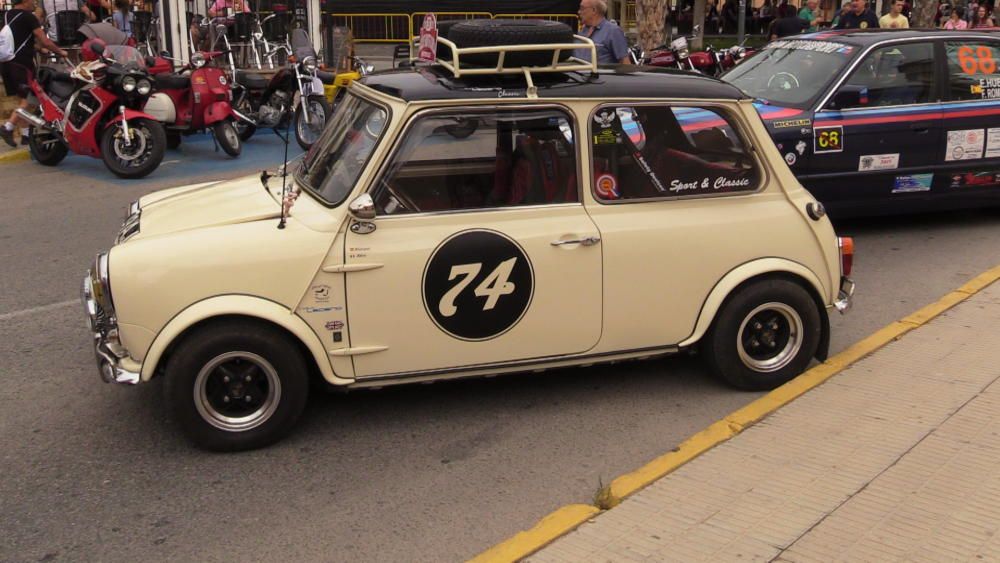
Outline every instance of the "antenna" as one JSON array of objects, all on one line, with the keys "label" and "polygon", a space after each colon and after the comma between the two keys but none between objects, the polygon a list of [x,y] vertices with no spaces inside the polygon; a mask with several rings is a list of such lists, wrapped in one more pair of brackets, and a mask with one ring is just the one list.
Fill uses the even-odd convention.
[{"label": "antenna", "polygon": [[289,206],[286,200],[287,197],[286,190],[288,170],[287,171],[288,159],[288,151],[291,119],[287,117],[286,126],[284,137],[275,128],[275,132],[284,142],[284,159],[281,171],[282,181],[280,204],[281,206],[281,211],[278,229],[284,229],[286,225],[286,219],[287,211]]}]

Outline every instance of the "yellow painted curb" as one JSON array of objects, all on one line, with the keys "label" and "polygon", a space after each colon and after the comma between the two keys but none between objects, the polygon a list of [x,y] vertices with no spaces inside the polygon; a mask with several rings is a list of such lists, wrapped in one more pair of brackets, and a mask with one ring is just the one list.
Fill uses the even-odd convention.
[{"label": "yellow painted curb", "polygon": [[15,149],[0,154],[0,164],[12,162],[24,161],[30,159],[30,152],[26,149]]},{"label": "yellow painted curb", "polygon": [[[956,290],[947,294],[937,301],[898,321],[893,322],[764,396],[733,412],[682,442],[676,449],[653,460],[636,470],[613,479],[610,488],[612,506],[663,477],[706,451],[738,434],[748,427],[819,385],[849,366],[927,322],[1000,279],[1000,264],[974,278]],[[539,550],[601,512],[594,506],[576,504],[565,506],[546,516],[530,530],[519,533],[470,560],[474,563],[518,561]]]},{"label": "yellow painted curb", "polygon": [[474,563],[487,563],[515,561],[524,557],[544,547],[556,539],[571,531],[587,520],[597,515],[601,511],[592,505],[574,504],[565,506],[546,516],[532,528],[526,531],[520,532],[511,538],[478,555],[469,562]]}]

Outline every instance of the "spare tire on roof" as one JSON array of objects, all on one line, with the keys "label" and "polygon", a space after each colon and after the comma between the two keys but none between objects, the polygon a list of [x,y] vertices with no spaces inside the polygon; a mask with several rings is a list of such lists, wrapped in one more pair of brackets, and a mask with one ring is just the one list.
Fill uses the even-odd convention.
[{"label": "spare tire on roof", "polygon": [[[456,44],[458,48],[535,44],[560,44],[573,43],[573,30],[567,25],[556,21],[527,19],[521,20],[499,19],[468,20],[454,25],[449,29],[447,38]],[[552,51],[516,51],[507,53],[504,60],[504,67],[533,66],[548,66],[552,60]],[[492,53],[479,53],[460,56],[460,63],[484,66],[496,66],[499,55]],[[563,61],[572,55],[572,50],[563,50],[558,60]],[[451,57],[449,52],[441,59],[450,61]]]},{"label": "spare tire on roof", "polygon": [[[438,37],[446,38],[450,40],[449,34],[450,30],[454,25],[473,20],[457,19],[455,20],[450,20],[438,21],[437,24]],[[440,43],[438,43],[436,55],[438,59],[450,61],[452,57],[451,49]]]}]

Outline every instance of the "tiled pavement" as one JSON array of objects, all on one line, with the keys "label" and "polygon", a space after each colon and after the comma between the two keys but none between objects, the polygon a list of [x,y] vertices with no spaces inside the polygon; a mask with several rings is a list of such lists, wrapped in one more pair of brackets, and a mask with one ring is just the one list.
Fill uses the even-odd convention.
[{"label": "tiled pavement", "polygon": [[857,363],[729,441],[719,445],[530,557],[530,562],[595,561],[1000,561],[1000,285],[999,281],[935,319]]}]

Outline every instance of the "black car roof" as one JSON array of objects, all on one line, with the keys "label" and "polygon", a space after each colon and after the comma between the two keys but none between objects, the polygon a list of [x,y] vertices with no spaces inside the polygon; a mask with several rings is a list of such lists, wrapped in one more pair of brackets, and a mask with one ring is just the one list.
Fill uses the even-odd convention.
[{"label": "black car roof", "polygon": [[[737,88],[718,79],[685,71],[626,65],[610,65],[602,68],[594,75],[587,72],[533,73],[532,78],[539,98],[575,98],[658,97],[708,99],[743,99],[747,96]],[[408,102],[432,100],[507,98],[526,98],[526,81],[522,74],[498,74],[466,76],[455,79],[451,73],[439,65],[430,65],[411,70],[393,70],[372,74],[361,80],[366,86]]]},{"label": "black car roof", "polygon": [[798,40],[803,39],[832,41],[857,46],[865,47],[888,40],[892,40],[916,38],[959,38],[966,39],[978,32],[983,32],[983,35],[1000,38],[1000,33],[987,29],[980,29],[951,31],[932,29],[852,29],[850,30],[829,30],[787,37],[781,40]]}]

